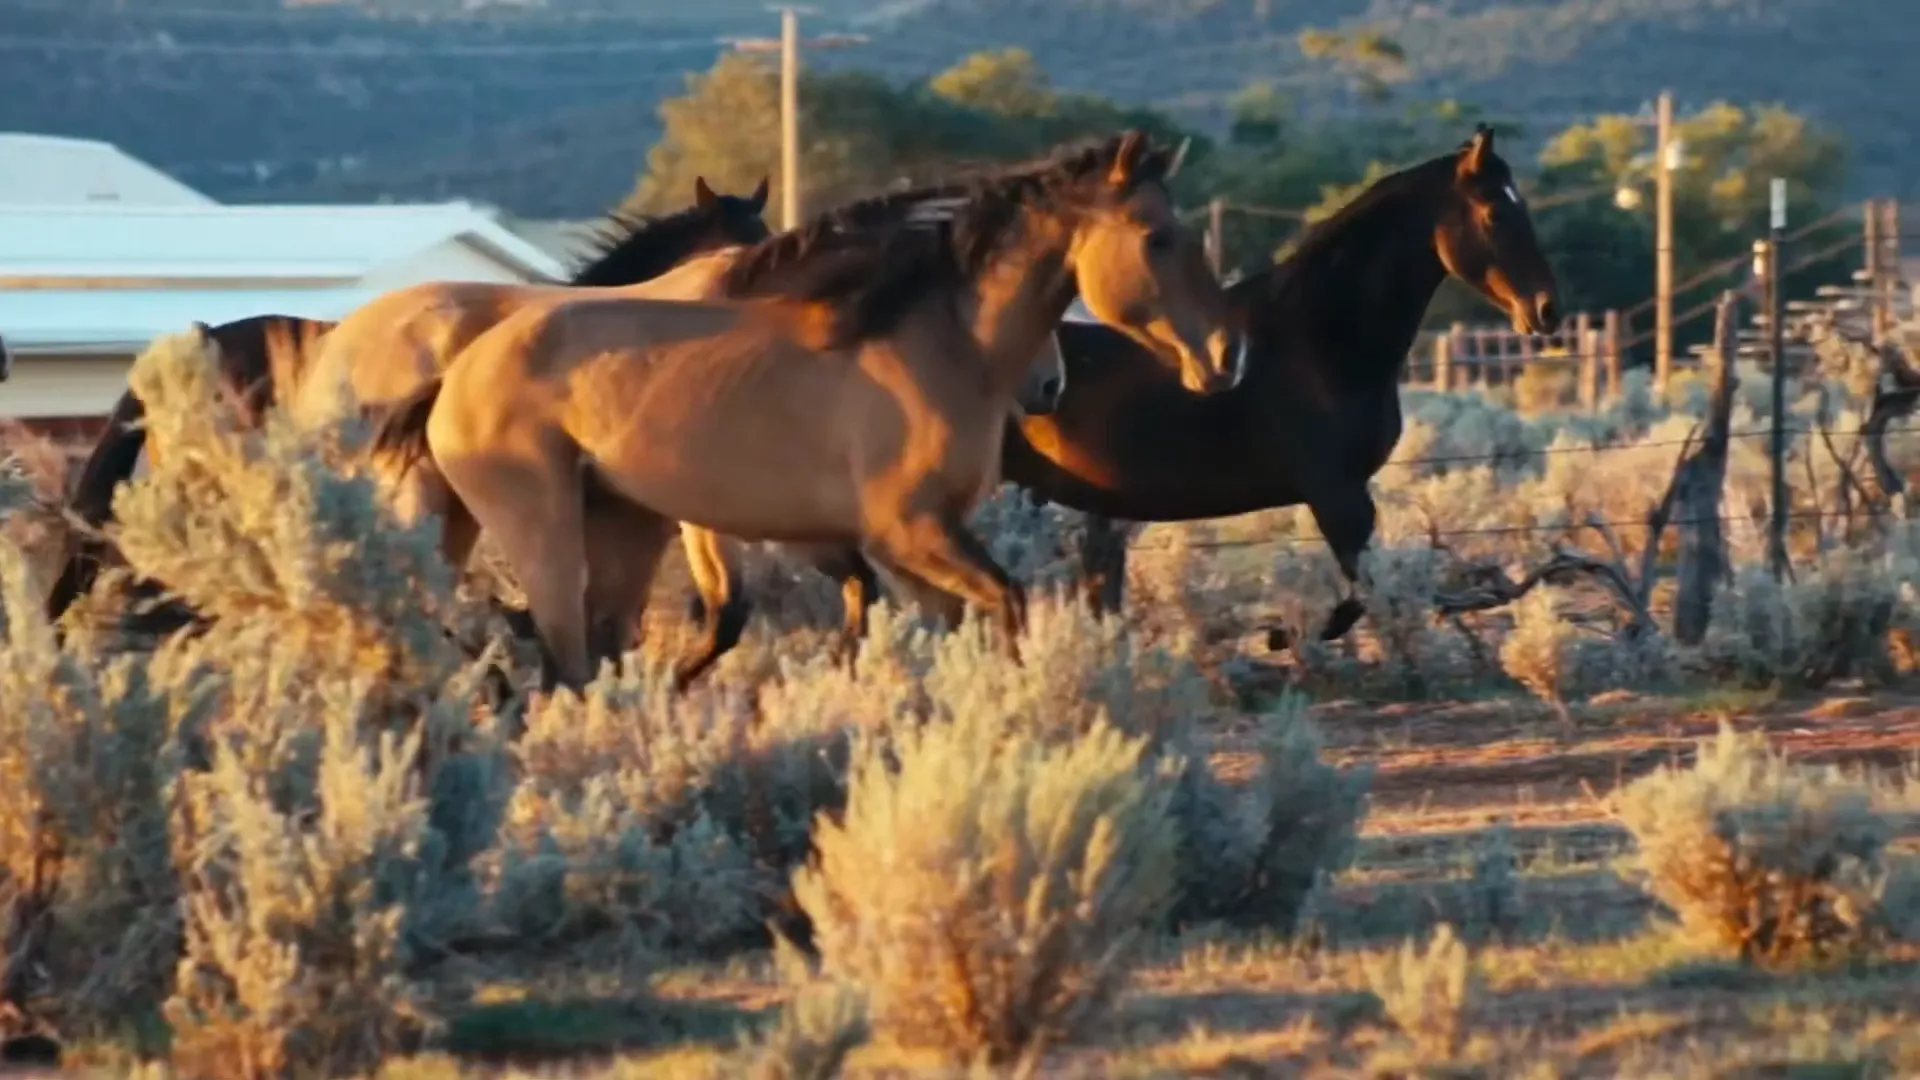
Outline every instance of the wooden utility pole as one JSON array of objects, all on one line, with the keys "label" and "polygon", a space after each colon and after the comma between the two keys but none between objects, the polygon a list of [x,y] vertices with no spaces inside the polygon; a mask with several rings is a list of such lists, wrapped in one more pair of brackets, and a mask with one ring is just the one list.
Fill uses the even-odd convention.
[{"label": "wooden utility pole", "polygon": [[1216,278],[1222,277],[1224,270],[1224,222],[1225,200],[1216,196],[1209,203],[1209,222],[1206,237],[1207,255]]},{"label": "wooden utility pole", "polygon": [[729,38],[726,42],[739,51],[752,52],[780,51],[781,168],[781,229],[797,228],[804,214],[798,94],[801,48],[831,48],[864,43],[869,39],[863,34],[830,34],[804,40],[799,37],[799,15],[815,9],[796,5],[779,5],[774,8],[781,14],[781,36],[777,39],[753,38]]},{"label": "wooden utility pole", "polygon": [[782,229],[789,230],[797,227],[801,219],[801,180],[799,162],[798,84],[799,52],[798,11],[788,6],[781,10],[781,61],[780,84],[782,205]]},{"label": "wooden utility pole", "polygon": [[1672,240],[1672,174],[1675,163],[1672,159],[1672,93],[1663,90],[1658,98],[1655,160],[1656,194],[1655,370],[1656,392],[1664,392],[1668,384],[1672,363],[1672,297],[1673,293]]}]

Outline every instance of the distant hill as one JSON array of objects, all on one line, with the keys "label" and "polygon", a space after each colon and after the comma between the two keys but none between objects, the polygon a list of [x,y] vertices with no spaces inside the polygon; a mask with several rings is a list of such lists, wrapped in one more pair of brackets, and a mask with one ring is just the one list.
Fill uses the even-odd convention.
[{"label": "distant hill", "polygon": [[[477,0],[388,0],[279,6],[267,0],[6,0],[0,23],[0,128],[108,138],[217,196],[230,199],[478,196],[530,215],[588,214],[626,193],[657,131],[653,106],[714,61],[724,36],[774,34],[778,20],[757,0],[667,3],[662,0],[557,0],[477,6]],[[1306,27],[1374,26],[1405,44],[1411,62],[1405,93],[1465,98],[1543,135],[1599,110],[1633,110],[1666,85],[1685,107],[1716,98],[1783,101],[1849,136],[1858,192],[1909,195],[1920,190],[1920,20],[1909,0],[1104,0],[824,0],[806,29],[857,29],[873,37],[865,46],[810,55],[810,65],[856,64],[905,78],[929,75],[976,48],[1027,46],[1060,86],[1161,106],[1197,123],[1221,123],[1229,95],[1253,80],[1268,80],[1306,112],[1336,115],[1354,105],[1345,74],[1302,56],[1294,39]]]}]

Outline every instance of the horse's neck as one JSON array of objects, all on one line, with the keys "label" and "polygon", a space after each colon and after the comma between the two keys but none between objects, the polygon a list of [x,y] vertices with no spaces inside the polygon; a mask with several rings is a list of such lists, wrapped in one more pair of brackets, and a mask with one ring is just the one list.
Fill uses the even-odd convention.
[{"label": "horse's neck", "polygon": [[975,275],[968,302],[961,304],[962,317],[993,375],[996,392],[1010,393],[1048,345],[1074,294],[1073,279],[1067,268],[1066,240],[1053,244],[1051,234],[1032,229],[1033,244],[1011,244]]},{"label": "horse's neck", "polygon": [[723,294],[720,284],[722,276],[744,248],[738,244],[694,255],[650,279],[617,287],[616,291],[624,295],[645,299],[694,301],[718,298]]},{"label": "horse's neck", "polygon": [[1387,220],[1373,222],[1365,243],[1348,243],[1331,252],[1325,266],[1293,266],[1282,287],[1296,295],[1275,297],[1270,310],[1276,319],[1305,318],[1304,327],[1276,327],[1280,342],[1303,329],[1319,359],[1338,358],[1333,375],[1344,386],[1370,389],[1397,381],[1432,298],[1448,274],[1432,241],[1437,226],[1431,201],[1411,194],[1378,207]]}]

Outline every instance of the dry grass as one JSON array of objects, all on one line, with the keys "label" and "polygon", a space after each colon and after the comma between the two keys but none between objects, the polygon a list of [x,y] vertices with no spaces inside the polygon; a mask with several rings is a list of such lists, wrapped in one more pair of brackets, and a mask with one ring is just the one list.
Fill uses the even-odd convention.
[{"label": "dry grass", "polygon": [[[116,1076],[950,1076],[1409,1075],[1554,1076],[1901,1075],[1920,1069],[1918,710],[1902,697],[1920,550],[1902,529],[1796,531],[1802,576],[1784,587],[1756,574],[1758,533],[1729,527],[1739,578],[1699,651],[1632,637],[1606,593],[1559,581],[1515,609],[1444,619],[1432,599],[1472,559],[1520,570],[1558,542],[1636,566],[1646,538],[1584,525],[1644,518],[1691,418],[1685,390],[1658,402],[1640,384],[1596,415],[1501,409],[1481,395],[1408,395],[1408,437],[1380,479],[1381,542],[1366,562],[1370,616],[1349,640],[1269,655],[1259,645],[1272,618],[1312,626],[1332,603],[1332,565],[1298,511],[1143,530],[1125,618],[1096,619],[1043,586],[1070,582],[1075,516],[1001,496],[976,521],[1037,594],[1021,667],[1005,662],[976,624],[934,634],[909,610],[883,604],[852,671],[824,655],[836,614],[827,583],[750,555],[755,586],[777,601],[705,684],[673,700],[660,677],[679,607],[657,602],[646,649],[577,695],[482,697],[480,673],[495,658],[524,686],[528,654],[489,637],[470,590],[436,559],[432,527],[398,529],[354,461],[361,428],[240,430],[208,378],[207,358],[181,340],[161,341],[134,373],[170,453],[120,498],[117,538],[131,563],[216,618],[205,635],[131,642],[98,623],[116,610],[104,582],[57,642],[36,611],[54,544],[46,463],[1,472],[0,809],[0,1035],[39,1030],[63,1041],[70,1071]],[[1764,470],[1737,445],[1727,512],[1765,512]],[[1795,507],[1826,504],[1832,470],[1799,444]],[[1693,743],[1725,720],[1753,741]],[[1829,407],[1796,392],[1798,416]]]}]

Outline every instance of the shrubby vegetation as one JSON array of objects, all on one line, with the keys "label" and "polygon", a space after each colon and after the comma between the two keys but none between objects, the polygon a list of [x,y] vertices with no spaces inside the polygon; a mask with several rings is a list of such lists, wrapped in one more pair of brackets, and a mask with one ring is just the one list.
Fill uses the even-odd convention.
[{"label": "shrubby vegetation", "polygon": [[[119,493],[117,538],[135,573],[165,580],[214,619],[204,631],[153,643],[121,636],[112,581],[68,617],[61,641],[37,614],[47,578],[50,486],[16,462],[1,474],[0,637],[0,1018],[77,1043],[130,1037],[185,1076],[361,1075],[394,1058],[442,1046],[480,993],[474,971],[532,986],[559,965],[641,994],[667,965],[775,954],[788,1009],[726,1049],[717,1075],[827,1076],[867,1045],[943,1063],[1031,1064],[1103,1031],[1164,934],[1249,933],[1279,941],[1304,971],[1344,962],[1332,884],[1354,864],[1378,779],[1352,747],[1329,748],[1305,696],[1381,702],[1507,694],[1523,718],[1538,694],[1569,724],[1593,724],[1598,691],[1895,681],[1910,674],[1911,596],[1920,579],[1911,533],[1870,515],[1803,517],[1792,538],[1801,576],[1784,586],[1757,572],[1768,490],[1756,440],[1734,440],[1725,505],[1736,576],[1718,592],[1711,634],[1695,649],[1671,643],[1659,588],[1639,629],[1618,594],[1579,578],[1550,583],[1521,603],[1451,617],[1436,602],[1490,568],[1513,575],[1560,544],[1641,573],[1645,520],[1702,401],[1687,385],[1657,398],[1640,379],[1599,413],[1517,412],[1488,392],[1409,396],[1409,436],[1381,478],[1382,540],[1368,563],[1370,615],[1348,642],[1301,641],[1285,656],[1246,647],[1277,596],[1294,626],[1323,615],[1333,568],[1295,511],[1144,531],[1126,617],[1096,618],[1070,599],[1076,515],[1002,492],[976,518],[1011,566],[1038,584],[1021,666],[1006,661],[977,621],[944,632],[887,603],[851,667],[832,662],[832,584],[751,555],[756,593],[776,602],[708,681],[677,700],[666,693],[664,633],[578,694],[487,693],[494,664],[524,688],[529,667],[487,631],[477,590],[434,556],[434,523],[399,529],[354,461],[362,424],[304,433],[276,417],[258,432],[237,426],[193,335],[157,341],[133,373],[163,450],[149,475]],[[1916,885],[1894,851],[1898,795],[1883,783],[1801,765],[1731,736],[1619,793],[1617,816],[1639,847],[1632,879],[1671,916],[1688,949],[1756,967],[1871,954],[1912,931]],[[1360,963],[1388,1031],[1374,1063],[1471,1059],[1496,951],[1525,911],[1510,847],[1476,854],[1455,927]],[[1796,509],[1830,508],[1839,473],[1822,438],[1793,442]],[[1791,396],[1797,426],[1855,424],[1859,401],[1816,371]],[[1761,430],[1749,384],[1733,430]],[[653,626],[681,618],[660,602]]]}]

